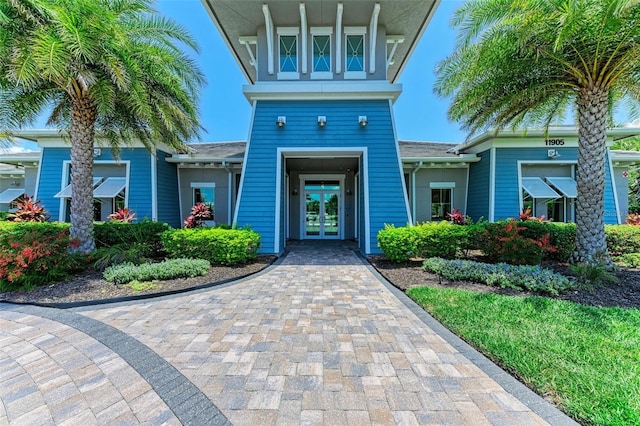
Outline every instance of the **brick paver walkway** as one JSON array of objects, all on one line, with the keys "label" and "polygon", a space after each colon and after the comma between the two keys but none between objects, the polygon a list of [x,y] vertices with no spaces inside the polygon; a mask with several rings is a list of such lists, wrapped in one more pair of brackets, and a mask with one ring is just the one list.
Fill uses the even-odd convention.
[{"label": "brick paver walkway", "polygon": [[[176,390],[168,397],[163,384],[149,384],[116,354],[86,334],[50,320],[0,308],[2,331],[0,343],[0,424],[29,424],[34,417],[46,422],[81,424],[102,424],[114,422],[170,423],[187,418],[173,406],[198,410],[206,400],[188,407],[189,398],[200,392],[223,413],[215,419],[237,425],[302,424],[352,425],[381,424],[506,424],[510,425],[571,424],[570,420],[549,405],[517,387],[504,386],[506,374],[494,366],[488,367],[491,377],[469,359],[481,356],[457,343],[452,344],[426,324],[422,313],[384,285],[360,258],[341,244],[313,246],[298,244],[282,263],[263,273],[240,282],[180,296],[79,309],[72,314],[100,324],[104,323],[144,344],[179,372],[173,383],[196,384],[186,397]],[[52,380],[67,385],[62,398]],[[180,416],[174,418],[164,402]]]}]

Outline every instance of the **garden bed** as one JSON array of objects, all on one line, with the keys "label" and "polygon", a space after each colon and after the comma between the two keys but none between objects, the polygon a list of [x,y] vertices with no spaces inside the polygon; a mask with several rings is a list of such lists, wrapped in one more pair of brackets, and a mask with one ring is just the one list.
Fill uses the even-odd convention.
[{"label": "garden bed", "polygon": [[[384,277],[401,290],[405,291],[410,288],[422,286],[441,288],[454,288],[511,295],[531,295],[531,293],[517,291],[510,289],[502,289],[481,284],[463,281],[452,282],[422,270],[422,261],[412,261],[400,263],[394,263],[387,260],[382,256],[371,256],[368,260]],[[612,284],[602,287],[597,287],[592,290],[586,289],[572,290],[557,297],[558,298],[578,303],[595,306],[607,306],[627,308],[640,308],[640,269],[624,269],[615,273],[620,280],[619,284]],[[561,265],[553,265],[553,270],[567,274],[569,269]]]},{"label": "garden bed", "polygon": [[75,275],[64,281],[49,285],[37,287],[31,291],[0,293],[0,301],[5,301],[21,303],[57,303],[80,302],[168,292],[183,290],[221,281],[237,278],[256,273],[270,265],[275,260],[275,256],[258,256],[248,263],[235,266],[212,266],[207,274],[202,276],[159,281],[140,286],[124,285],[117,285],[105,280],[100,271],[88,270]]}]

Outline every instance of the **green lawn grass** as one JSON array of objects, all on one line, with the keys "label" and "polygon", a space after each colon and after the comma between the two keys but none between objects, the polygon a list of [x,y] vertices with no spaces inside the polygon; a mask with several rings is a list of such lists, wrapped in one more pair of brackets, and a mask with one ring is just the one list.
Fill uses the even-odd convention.
[{"label": "green lawn grass", "polygon": [[515,297],[450,289],[438,289],[422,287],[409,290],[408,294],[442,323],[534,389],[541,395],[550,396],[564,411],[582,424],[605,425],[640,425],[640,309],[598,308],[542,297]]}]

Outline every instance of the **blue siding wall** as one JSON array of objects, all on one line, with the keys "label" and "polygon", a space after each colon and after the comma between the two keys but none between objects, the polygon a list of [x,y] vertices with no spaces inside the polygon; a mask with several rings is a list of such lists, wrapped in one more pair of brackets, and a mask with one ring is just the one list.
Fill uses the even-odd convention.
[{"label": "blue siding wall", "polygon": [[63,162],[70,159],[70,150],[67,148],[43,148],[41,164],[40,165],[40,178],[37,196],[52,221],[56,221],[59,219],[60,207],[60,199],[53,196],[61,190],[63,175]]},{"label": "blue siding wall", "polygon": [[[538,161],[549,162],[548,153],[547,148],[500,148],[496,149],[496,155],[495,180],[496,184],[495,199],[495,209],[494,220],[498,220],[517,217],[521,210],[519,202],[518,171],[517,161]],[[553,148],[558,151],[563,161],[575,161],[577,158],[577,148]]]},{"label": "blue siding wall", "polygon": [[[151,172],[150,153],[144,148],[122,149],[120,156],[120,161],[130,161],[128,206],[136,213],[136,219],[152,218],[151,199]],[[38,197],[47,211],[51,220],[58,220],[60,209],[60,199],[54,197],[62,188],[63,174],[63,162],[70,159],[70,148],[43,148]],[[110,149],[102,149],[102,154],[94,159],[97,161],[115,161]]]},{"label": "blue siding wall", "polygon": [[[281,252],[284,242],[284,222],[282,212],[275,213],[277,147],[322,148],[367,147],[369,164],[368,173],[370,196],[371,252],[378,252],[376,234],[387,222],[403,227],[408,221],[391,115],[389,101],[364,100],[360,101],[257,101],[243,180],[243,187],[238,208],[238,226],[249,225],[262,236],[262,252]],[[280,245],[276,248],[274,234],[276,217],[281,217]],[[369,124],[365,127],[358,126],[358,115],[367,115]],[[321,128],[316,124],[319,114],[327,117],[326,127]],[[286,116],[286,125],[282,127],[275,126],[277,116]],[[282,187],[277,189],[284,196]],[[367,174],[360,173],[361,180]],[[283,176],[282,185],[286,182]]]},{"label": "blue siding wall", "polygon": [[477,155],[482,159],[479,162],[470,164],[467,201],[467,213],[473,220],[477,220],[481,218],[489,219],[489,195],[490,173],[490,167],[491,155],[490,151],[486,151]]},{"label": "blue siding wall", "polygon": [[164,158],[170,155],[162,151],[156,151],[157,183],[157,207],[158,221],[167,223],[173,227],[179,228],[181,226],[180,219],[180,207],[178,194],[177,164],[168,163]]},{"label": "blue siding wall", "polygon": [[[518,161],[549,161],[546,148],[496,148],[495,185],[495,209],[494,219],[497,220],[516,217],[520,213],[518,178]],[[607,161],[605,169],[605,222],[609,224],[617,224],[617,214],[615,206],[610,169]],[[565,161],[577,161],[577,148],[555,148]],[[470,186],[469,198],[475,193]]]}]

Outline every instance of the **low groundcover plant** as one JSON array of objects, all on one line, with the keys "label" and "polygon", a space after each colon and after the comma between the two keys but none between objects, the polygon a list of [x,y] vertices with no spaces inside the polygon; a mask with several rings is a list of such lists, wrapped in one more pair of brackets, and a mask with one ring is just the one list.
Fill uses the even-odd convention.
[{"label": "low groundcover plant", "polygon": [[134,265],[130,263],[115,265],[105,269],[103,275],[106,280],[119,284],[127,284],[135,280],[140,281],[165,280],[177,278],[193,277],[204,275],[209,271],[210,264],[207,260],[199,259],[171,259],[156,263],[146,263],[139,265]]},{"label": "low groundcover plant", "polygon": [[450,280],[473,281],[503,288],[510,288],[557,295],[561,292],[574,288],[575,284],[568,278],[538,265],[530,266],[516,266],[503,263],[491,264],[465,260],[449,260],[438,258],[428,258],[423,263],[423,269],[441,276]]}]

